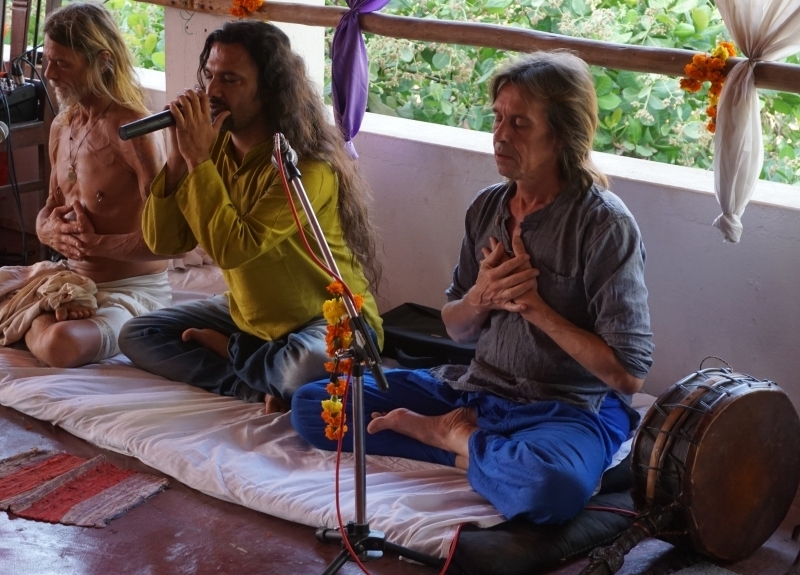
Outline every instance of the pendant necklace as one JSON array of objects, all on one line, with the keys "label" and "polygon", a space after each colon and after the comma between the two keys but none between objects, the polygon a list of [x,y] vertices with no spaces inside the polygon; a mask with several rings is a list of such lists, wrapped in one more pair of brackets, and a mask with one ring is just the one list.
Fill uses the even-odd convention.
[{"label": "pendant necklace", "polygon": [[74,158],[73,159],[72,146],[73,137],[72,132],[72,123],[70,123],[70,134],[69,165],[68,178],[71,183],[76,183],[77,177],[75,166],[78,154],[84,142],[89,134],[100,120],[106,113],[111,106],[113,100],[97,118],[86,132],[80,142],[75,152]]}]

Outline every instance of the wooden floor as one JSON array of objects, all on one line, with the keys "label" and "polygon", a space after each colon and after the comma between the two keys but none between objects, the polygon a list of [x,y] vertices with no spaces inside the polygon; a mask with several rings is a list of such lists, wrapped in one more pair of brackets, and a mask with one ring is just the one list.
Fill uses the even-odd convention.
[{"label": "wooden floor", "polygon": [[[339,545],[317,542],[313,528],[291,523],[208,497],[171,479],[170,488],[101,529],[54,525],[17,518],[0,511],[0,575],[108,575],[321,574],[339,553]],[[33,448],[60,449],[85,458],[104,453],[117,466],[161,475],[134,459],[101,450],[57,428],[4,407],[0,407],[0,459]],[[784,575],[800,548],[790,537],[793,526],[800,522],[800,498],[796,498],[789,515],[780,529],[764,546],[748,559],[723,567],[740,575]],[[620,575],[667,575],[697,562],[700,558],[653,539],[640,543],[627,557]],[[368,564],[369,571],[377,575],[431,575],[437,573],[435,569],[400,560],[388,552],[383,559]],[[581,558],[550,571],[552,575],[577,575],[588,561]],[[355,574],[362,571],[349,562],[338,573]]]}]

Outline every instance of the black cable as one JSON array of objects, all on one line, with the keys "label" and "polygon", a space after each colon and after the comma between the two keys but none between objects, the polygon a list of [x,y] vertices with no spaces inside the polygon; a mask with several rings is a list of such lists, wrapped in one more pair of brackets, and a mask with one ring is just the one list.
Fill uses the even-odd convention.
[{"label": "black cable", "polygon": [[23,62],[27,63],[36,74],[40,81],[44,90],[47,101],[52,112],[54,117],[59,114],[55,107],[52,101],[45,81],[42,76],[30,60],[21,56],[20,58]]},{"label": "black cable", "polygon": [[14,197],[17,208],[22,236],[22,266],[27,265],[27,240],[24,223],[21,201],[21,195],[19,189],[15,166],[12,143],[11,116],[8,100],[5,91],[0,88],[0,95],[2,98],[3,106],[9,126],[9,132],[6,138],[6,143],[8,158],[8,172],[12,187],[12,194]]}]

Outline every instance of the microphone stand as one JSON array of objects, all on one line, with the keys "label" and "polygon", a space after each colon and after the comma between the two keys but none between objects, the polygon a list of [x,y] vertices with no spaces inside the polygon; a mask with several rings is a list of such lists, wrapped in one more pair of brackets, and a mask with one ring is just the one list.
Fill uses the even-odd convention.
[{"label": "microphone stand", "polygon": [[[365,321],[356,308],[349,294],[345,291],[343,298],[353,328],[354,340],[350,348],[337,354],[338,358],[352,357],[352,374],[351,379],[355,497],[355,520],[348,522],[344,534],[337,529],[317,528],[316,537],[320,542],[342,542],[342,550],[326,569],[322,575],[333,575],[351,558],[347,543],[362,561],[376,560],[382,557],[384,549],[415,561],[438,568],[444,564],[444,560],[406,548],[400,545],[387,541],[384,532],[370,529],[366,516],[366,461],[364,403],[363,393],[364,389],[363,375],[365,365],[369,367],[379,389],[386,392],[388,383],[380,366],[381,359],[377,347],[370,334]],[[301,175],[296,165],[297,156],[282,134],[276,132],[272,162],[276,168],[281,169],[278,159],[279,154],[286,175],[307,216],[315,238],[328,268],[341,277],[338,267],[300,179]]]}]

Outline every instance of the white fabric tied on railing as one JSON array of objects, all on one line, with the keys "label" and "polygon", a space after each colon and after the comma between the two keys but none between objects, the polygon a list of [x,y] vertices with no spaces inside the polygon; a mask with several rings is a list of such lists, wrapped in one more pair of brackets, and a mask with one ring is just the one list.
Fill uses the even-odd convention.
[{"label": "white fabric tied on railing", "polygon": [[715,176],[715,192],[723,213],[712,224],[722,231],[727,242],[738,243],[743,229],[741,217],[752,195],[764,161],[764,154],[758,98],[754,82],[754,67],[757,62],[778,60],[800,51],[800,0],[717,0],[716,4],[733,40],[747,58],[738,64],[729,72],[719,100],[715,140],[714,172]]}]

